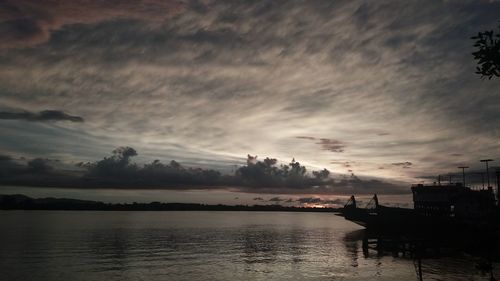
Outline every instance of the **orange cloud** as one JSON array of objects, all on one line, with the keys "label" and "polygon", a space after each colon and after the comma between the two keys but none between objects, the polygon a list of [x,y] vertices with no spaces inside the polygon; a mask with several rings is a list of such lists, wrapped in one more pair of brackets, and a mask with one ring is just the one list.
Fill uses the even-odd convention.
[{"label": "orange cloud", "polygon": [[51,32],[67,25],[78,24],[93,24],[106,21],[121,19],[141,20],[151,22],[161,22],[184,10],[185,6],[182,2],[175,0],[118,0],[112,1],[104,0],[8,0],[0,4],[0,36],[2,40],[0,48],[11,48],[28,47],[49,41]]}]

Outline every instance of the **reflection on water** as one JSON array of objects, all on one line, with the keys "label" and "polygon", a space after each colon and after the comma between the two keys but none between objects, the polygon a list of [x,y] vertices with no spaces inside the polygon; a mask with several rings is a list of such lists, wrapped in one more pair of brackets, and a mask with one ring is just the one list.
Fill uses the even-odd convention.
[{"label": "reflection on water", "polygon": [[406,260],[411,260],[415,268],[415,275],[418,280],[496,280],[494,272],[495,263],[500,261],[499,246],[494,237],[488,237],[482,234],[462,237],[458,235],[440,237],[431,233],[425,236],[408,234],[402,235],[369,232],[363,229],[350,232],[346,234],[345,238],[347,251],[352,252],[353,260],[357,260],[358,253],[361,250],[365,259],[381,260],[382,257],[389,256],[395,259]]},{"label": "reflection on water", "polygon": [[[320,213],[201,212],[81,212],[15,211],[0,213],[1,230],[0,235],[0,274],[2,280],[225,280],[365,280],[416,280],[415,255],[414,246],[406,241],[395,242],[384,237],[372,237],[358,227],[332,214]],[[426,252],[421,261],[424,280],[489,280],[488,272],[480,269],[486,268],[476,256],[458,251],[432,256]]]}]

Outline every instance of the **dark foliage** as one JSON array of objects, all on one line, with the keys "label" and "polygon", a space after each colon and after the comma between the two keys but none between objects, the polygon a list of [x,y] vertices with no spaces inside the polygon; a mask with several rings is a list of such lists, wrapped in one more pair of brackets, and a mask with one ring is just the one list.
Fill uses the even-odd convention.
[{"label": "dark foliage", "polygon": [[470,37],[476,41],[474,45],[478,50],[472,53],[478,65],[476,68],[476,73],[481,75],[482,79],[486,77],[490,79],[494,77],[500,77],[500,34],[498,33],[495,34],[493,30],[488,31],[479,32],[477,36]]},{"label": "dark foliage", "polygon": [[276,211],[299,212],[326,212],[339,211],[335,208],[319,208],[297,207],[290,207],[278,205],[220,205],[213,205],[186,203],[163,203],[159,202],[143,203],[119,203],[115,204],[84,200],[57,198],[46,198],[36,199],[21,195],[0,195],[0,210],[90,210],[113,211],[191,211],[195,210],[200,211]]}]

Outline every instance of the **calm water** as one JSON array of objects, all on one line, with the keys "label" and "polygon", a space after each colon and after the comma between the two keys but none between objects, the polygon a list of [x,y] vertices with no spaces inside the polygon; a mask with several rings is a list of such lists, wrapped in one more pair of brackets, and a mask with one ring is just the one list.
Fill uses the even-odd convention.
[{"label": "calm water", "polygon": [[[361,228],[330,213],[212,212],[92,212],[50,211],[0,211],[0,280],[107,280],[341,280],[417,280],[415,263],[413,259],[378,254],[373,251],[363,251],[361,239],[363,232]],[[424,280],[489,280],[489,276],[476,269],[475,258],[463,253],[445,258],[423,259],[422,264]],[[500,269],[500,265],[493,266]]]}]

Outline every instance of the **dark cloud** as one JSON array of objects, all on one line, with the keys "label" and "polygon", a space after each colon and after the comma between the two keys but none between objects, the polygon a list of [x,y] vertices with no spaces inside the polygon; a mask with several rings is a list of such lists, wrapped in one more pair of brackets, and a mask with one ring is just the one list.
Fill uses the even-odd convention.
[{"label": "dark cloud", "polygon": [[295,138],[300,139],[315,140],[316,138],[308,136],[298,136]]},{"label": "dark cloud", "polygon": [[56,160],[52,160],[44,158],[36,158],[29,160],[24,159],[23,157],[16,159],[4,156],[0,162],[0,184],[5,184],[9,185],[49,187],[51,186],[64,187],[80,187],[79,180],[81,173],[74,173],[66,171],[62,169],[56,169],[54,165],[60,163]]},{"label": "dark cloud", "polygon": [[255,201],[263,201],[265,200],[261,197],[256,197],[252,199]]},{"label": "dark cloud", "polygon": [[336,164],[341,165],[346,168],[351,168],[355,162],[347,161],[330,161],[331,164]]},{"label": "dark cloud", "polygon": [[84,122],[83,118],[79,116],[73,116],[66,113],[62,111],[56,110],[44,110],[37,113],[30,112],[26,111],[18,112],[5,112],[7,111],[0,112],[0,119],[7,120],[22,120],[38,122],[55,121],[63,121],[80,122]]},{"label": "dark cloud", "polygon": [[297,203],[298,202],[302,204],[314,204],[321,203],[324,201],[320,198],[310,197],[304,197],[306,198],[301,198],[297,199]]},{"label": "dark cloud", "polygon": [[301,204],[314,204],[333,205],[345,205],[346,201],[347,200],[339,199],[340,198],[334,199],[324,199],[316,197],[303,197],[305,198],[300,198],[295,201],[299,202]]},{"label": "dark cloud", "polygon": [[49,163],[49,159],[36,158],[32,160],[30,160],[27,164],[28,170],[30,173],[39,174],[43,174],[50,173],[53,169],[53,168]]},{"label": "dark cloud", "polygon": [[280,202],[285,201],[285,199],[278,197],[275,197],[271,198],[267,201],[272,202]]},{"label": "dark cloud", "polygon": [[126,147],[119,147],[113,151],[113,155],[102,160],[92,163],[87,163],[83,165],[87,170],[82,179],[91,186],[100,187],[110,186],[120,188],[142,188],[189,189],[195,186],[202,189],[229,184],[234,180],[231,178],[223,177],[220,172],[209,169],[193,168],[185,167],[176,161],[172,160],[167,164],[161,163],[158,159],[141,167],[130,161],[132,157],[138,155],[134,148]]},{"label": "dark cloud", "polygon": [[350,162],[345,162],[343,163],[344,167],[349,168],[353,167],[352,166]]},{"label": "dark cloud", "polygon": [[312,171],[312,176],[308,174],[307,169],[298,162],[292,160],[289,164],[283,165],[285,164],[278,165],[278,159],[266,158],[262,161],[258,161],[256,156],[247,155],[247,165],[239,168],[235,174],[236,178],[244,185],[253,187],[256,189],[264,189],[268,187],[288,189],[299,189],[310,188],[314,186],[328,186],[331,181],[328,170],[316,171]]},{"label": "dark cloud", "polygon": [[332,187],[336,192],[332,194],[404,194],[410,192],[410,188],[407,183],[401,182],[391,182],[375,178],[361,178],[355,175],[356,174],[352,174],[348,177],[343,177],[334,181]]},{"label": "dark cloud", "polygon": [[339,205],[345,205],[347,201],[348,200],[345,200],[337,198],[338,199],[328,200],[324,200],[323,202],[324,204]]},{"label": "dark cloud", "polygon": [[11,161],[12,159],[11,157],[6,155],[1,155],[0,153],[0,161]]},{"label": "dark cloud", "polygon": [[22,171],[26,169],[26,167],[22,165],[15,162],[12,157],[5,155],[0,155],[0,176],[4,178],[17,174]]},{"label": "dark cloud", "polygon": [[7,0],[0,3],[0,36],[2,40],[0,48],[28,47],[48,41],[53,32],[67,25],[82,24],[90,24],[121,19],[132,19],[153,22],[164,21],[184,9],[184,5],[181,1],[171,0],[138,0],[125,0],[118,3],[102,0],[74,0],[70,1],[60,0]]},{"label": "dark cloud", "polygon": [[297,203],[298,202],[302,204],[307,203],[320,203],[322,201],[321,198],[309,197],[304,197],[306,198],[301,198],[297,199]]},{"label": "dark cloud", "polygon": [[[0,174],[5,176],[0,178],[0,184],[35,186],[81,188],[147,189],[189,190],[194,189],[225,189],[251,193],[285,194],[353,194],[388,193],[401,193],[399,186],[375,180],[362,180],[354,175],[348,178],[332,179],[327,169],[309,172],[300,163],[293,161],[287,165],[277,165],[277,159],[266,158],[262,161],[254,161],[255,157],[249,157],[247,165],[241,167],[231,175],[224,175],[215,170],[198,168],[186,167],[175,161],[165,164],[157,160],[141,166],[131,161],[137,153],[132,147],[120,147],[112,151],[112,155],[96,162],[79,162],[75,170],[56,168],[55,164],[61,165],[60,161],[38,158],[17,162],[6,156],[0,157]],[[267,201],[274,202],[292,202],[280,197],[273,197]],[[265,201],[260,197],[255,197],[255,201]]]},{"label": "dark cloud", "polygon": [[338,140],[332,139],[320,138],[318,144],[320,144],[323,149],[328,151],[335,152],[344,152],[345,144]]},{"label": "dark cloud", "polygon": [[404,168],[409,168],[413,165],[412,162],[405,161],[407,162],[401,162],[391,163],[391,165],[396,166],[398,166]]},{"label": "dark cloud", "polygon": [[298,136],[295,138],[302,139],[317,141],[316,144],[319,144],[323,150],[340,153],[340,152],[344,152],[345,147],[344,143],[338,140],[325,138],[318,138],[307,136]]},{"label": "dark cloud", "polygon": [[[262,161],[257,161],[256,157],[248,156],[247,165],[239,168],[233,175],[222,175],[219,171],[208,169],[186,167],[173,160],[167,164],[162,163],[158,160],[141,166],[131,162],[131,158],[137,155],[136,150],[130,147],[120,147],[112,151],[112,155],[96,162],[78,163],[76,167],[85,169],[83,174],[73,178],[73,182],[68,185],[73,187],[102,188],[108,187],[119,188],[184,189],[196,189],[219,188],[223,186],[249,192],[265,189],[286,191],[287,189],[308,190],[314,187],[325,186],[330,182],[327,171],[313,171],[312,175],[307,175],[305,167],[296,162],[285,165],[278,166],[276,159],[266,158]],[[47,161],[43,159],[33,159],[27,163],[21,174],[26,173],[45,175],[57,173],[49,166]],[[35,183],[29,183],[29,177],[19,181],[26,185],[43,185],[44,182],[40,180]],[[18,176],[2,179],[12,184],[19,180]],[[50,182],[57,185],[57,176],[54,175]],[[64,184],[68,184],[65,177]]]}]

